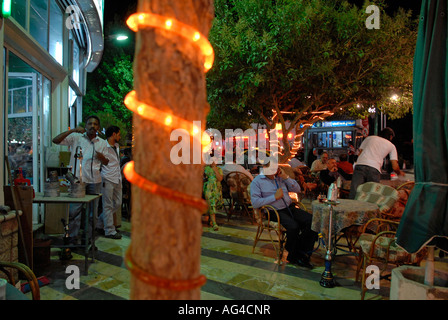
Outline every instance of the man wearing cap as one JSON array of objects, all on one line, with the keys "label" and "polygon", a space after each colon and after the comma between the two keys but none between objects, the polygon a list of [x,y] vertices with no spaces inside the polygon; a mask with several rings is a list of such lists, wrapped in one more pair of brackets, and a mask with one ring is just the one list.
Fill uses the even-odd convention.
[{"label": "man wearing cap", "polygon": [[403,176],[406,174],[400,170],[398,163],[398,159],[396,147],[391,141],[395,136],[394,132],[391,128],[387,127],[380,132],[379,136],[368,136],[362,143],[359,149],[360,154],[359,155],[355,166],[350,189],[349,199],[355,199],[357,187],[362,184],[368,182],[380,182],[382,164],[385,157],[389,154],[391,163],[393,169],[398,175]]}]

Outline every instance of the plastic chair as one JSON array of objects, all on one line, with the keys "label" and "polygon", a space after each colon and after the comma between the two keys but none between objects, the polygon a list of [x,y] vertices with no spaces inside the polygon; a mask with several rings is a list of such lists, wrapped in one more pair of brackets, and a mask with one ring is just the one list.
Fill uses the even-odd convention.
[{"label": "plastic chair", "polygon": [[[416,253],[410,254],[400,247],[397,246],[395,241],[396,229],[400,222],[377,218],[368,221],[363,227],[362,232],[359,238],[360,253],[356,274],[356,281],[358,281],[359,275],[362,267],[361,294],[361,299],[365,299],[365,294],[367,290],[365,283],[366,277],[366,269],[368,265],[380,263],[383,264],[383,268],[380,272],[380,279],[388,278],[391,274],[383,275],[390,263],[398,266],[406,264],[411,265],[418,265],[426,255],[426,249],[420,251]],[[374,233],[366,233],[366,230],[371,223],[377,223],[378,225]]]},{"label": "plastic chair", "polygon": [[17,262],[10,262],[0,261],[0,270],[5,273],[8,278],[9,283],[14,286],[16,283],[12,271],[7,269],[15,269],[22,273],[27,279],[31,289],[32,295],[33,300],[40,300],[40,288],[36,276],[30,268],[24,264]]},{"label": "plastic chair", "polygon": [[[280,220],[279,214],[275,208],[269,205],[266,205],[262,207],[254,210],[254,215],[258,226],[254,240],[253,248],[252,253],[254,253],[256,245],[259,241],[270,242],[273,246],[276,253],[277,259],[277,264],[281,266],[283,256],[284,248],[286,241],[286,229],[281,225]],[[269,238],[262,238],[263,232],[267,231]],[[271,218],[274,214],[276,220]]]}]

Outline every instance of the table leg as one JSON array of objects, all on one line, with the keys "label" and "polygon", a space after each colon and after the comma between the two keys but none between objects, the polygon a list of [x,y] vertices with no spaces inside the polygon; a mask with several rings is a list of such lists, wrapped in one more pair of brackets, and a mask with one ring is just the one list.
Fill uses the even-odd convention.
[{"label": "table leg", "polygon": [[332,288],[335,286],[335,282],[331,271],[332,257],[331,247],[332,241],[332,225],[333,207],[334,206],[330,205],[329,220],[329,232],[328,239],[327,250],[325,258],[325,269],[321,276],[320,285],[327,288]]},{"label": "table leg", "polygon": [[96,262],[95,261],[95,249],[96,251],[95,241],[96,237],[95,236],[95,230],[96,220],[98,212],[98,205],[94,205],[96,204],[94,203],[93,217],[92,220],[92,233],[91,237],[92,237],[91,243],[92,253],[92,263]]},{"label": "table leg", "polygon": [[88,272],[88,266],[89,246],[89,227],[90,209],[90,203],[86,205],[86,214],[84,234],[84,242],[85,248],[84,246],[85,265],[85,273],[87,276]]}]

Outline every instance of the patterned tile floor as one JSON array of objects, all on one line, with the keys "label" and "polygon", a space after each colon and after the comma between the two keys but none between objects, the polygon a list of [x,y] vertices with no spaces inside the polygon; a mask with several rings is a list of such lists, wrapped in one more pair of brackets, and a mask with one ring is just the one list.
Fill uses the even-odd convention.
[{"label": "patterned tile floor", "polygon": [[[224,215],[219,215],[217,220],[220,227],[218,231],[214,231],[204,224],[202,240],[201,273],[207,277],[207,281],[201,290],[201,300],[360,300],[360,284],[355,281],[356,260],[354,256],[345,255],[339,252],[334,261],[332,270],[337,286],[333,288],[323,288],[319,283],[324,267],[325,250],[321,247],[314,253],[311,260],[315,268],[310,270],[290,264],[276,265],[272,246],[267,243],[259,243],[252,254],[252,248],[256,227],[249,222],[247,218],[235,215],[229,222]],[[51,284],[41,287],[41,300],[128,300],[130,295],[130,273],[124,266],[123,257],[130,242],[130,222],[122,221],[121,231],[124,236],[119,241],[98,236],[96,243],[98,249],[95,263],[90,263],[88,275],[84,275],[84,257],[73,252],[73,259],[65,262],[59,260],[59,249],[51,248],[51,264],[40,274],[48,277]],[[81,271],[80,289],[67,290],[65,281],[69,275],[65,273],[66,267],[71,264],[78,265]],[[386,280],[381,280],[381,289],[368,291],[365,299],[387,300],[389,296],[390,282]]]}]

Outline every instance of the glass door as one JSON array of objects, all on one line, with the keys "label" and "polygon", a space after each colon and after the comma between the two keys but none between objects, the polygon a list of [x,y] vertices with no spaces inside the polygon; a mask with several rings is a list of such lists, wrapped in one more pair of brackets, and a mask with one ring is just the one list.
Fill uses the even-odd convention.
[{"label": "glass door", "polygon": [[37,104],[37,78],[35,73],[28,73],[10,72],[8,75],[8,102],[7,106],[8,112],[8,153],[10,164],[11,173],[15,179],[21,171],[25,179],[29,179],[35,190],[39,191],[39,157],[35,157],[34,154],[39,154],[39,148],[38,139],[33,137],[38,137],[39,118]]}]

